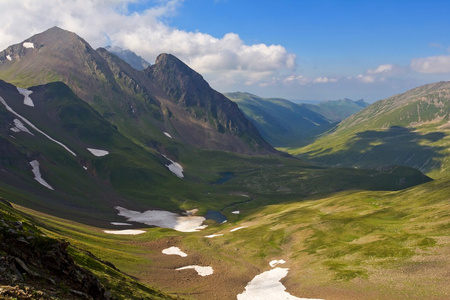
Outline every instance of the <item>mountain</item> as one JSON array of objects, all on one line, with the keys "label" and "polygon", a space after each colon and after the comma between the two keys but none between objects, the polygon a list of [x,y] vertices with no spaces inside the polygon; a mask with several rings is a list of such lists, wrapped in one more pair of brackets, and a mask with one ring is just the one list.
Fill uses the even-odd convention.
[{"label": "mountain", "polygon": [[332,127],[331,121],[322,115],[312,109],[313,105],[297,104],[284,99],[276,98],[262,98],[249,93],[235,92],[237,93],[229,93],[225,94],[228,98],[237,103],[239,107],[249,119],[253,121],[256,126],[260,131],[262,136],[272,145],[276,147],[280,147],[305,144],[317,135],[327,130]]},{"label": "mountain", "polygon": [[127,49],[125,50],[119,47],[114,47],[108,46],[104,48],[112,53],[116,55],[126,62],[131,66],[137,70],[141,70],[145,69],[151,65],[150,63],[130,50]]},{"label": "mountain", "polygon": [[371,168],[388,164],[394,164],[410,166],[438,177],[449,173],[448,146],[450,131],[449,121],[450,103],[450,82],[439,82],[432,84],[425,85],[375,103],[341,122],[333,131],[305,147],[297,149],[292,149],[291,153],[313,161],[332,165],[353,166],[364,168]]},{"label": "mountain", "polygon": [[323,101],[315,105],[307,105],[307,107],[316,112],[322,115],[333,122],[337,122],[341,121],[365,108],[370,105],[362,99],[356,101],[346,98],[339,100],[335,100]]},{"label": "mountain", "polygon": [[[73,33],[54,27],[21,43],[9,47],[0,53],[0,78],[21,87],[28,87],[57,81],[61,81],[68,85],[76,95],[93,107],[110,122],[117,126],[120,131],[133,136],[144,144],[161,144],[160,140],[166,140],[162,132],[167,132],[175,140],[199,148],[223,150],[249,154],[264,153],[275,153],[274,149],[264,141],[252,123],[247,121],[236,105],[212,89],[201,76],[171,55],[161,55],[156,63],[144,71],[138,71],[105,49],[94,50],[88,43]],[[200,102],[192,102],[198,96],[206,97]],[[161,76],[160,71],[176,76]]]},{"label": "mountain", "polygon": [[[185,297],[191,299],[234,299],[247,290],[246,285],[276,271],[276,280],[265,285],[306,297],[354,299],[402,298],[419,299],[431,294],[438,299],[448,294],[448,178],[433,180],[414,168],[395,165],[366,169],[321,166],[276,152],[234,103],[210,88],[201,76],[171,54],[161,54],[153,65],[142,71],[136,70],[119,57],[102,48],[95,50],[75,34],[55,27],[0,52],[0,269],[0,295],[12,298],[50,296],[64,298],[167,299]],[[172,294],[168,297],[150,286]]]}]

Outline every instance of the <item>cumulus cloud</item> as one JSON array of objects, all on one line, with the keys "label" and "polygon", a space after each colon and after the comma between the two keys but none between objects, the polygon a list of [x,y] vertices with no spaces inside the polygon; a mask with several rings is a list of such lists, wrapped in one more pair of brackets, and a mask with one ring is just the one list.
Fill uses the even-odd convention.
[{"label": "cumulus cloud", "polygon": [[311,82],[316,83],[333,83],[339,81],[335,78],[323,77],[319,77],[315,79]]},{"label": "cumulus cloud", "polygon": [[384,65],[380,65],[375,69],[368,69],[366,72],[366,74],[376,74],[385,73],[393,71],[394,67],[393,65],[389,64],[382,64]]},{"label": "cumulus cloud", "polygon": [[219,73],[222,82],[231,81],[230,75],[234,75],[236,80],[240,80],[248,84],[253,84],[264,79],[270,81],[274,75],[283,70],[293,70],[296,66],[296,55],[288,52],[282,45],[253,44],[248,46],[236,33],[229,33],[221,37],[216,37],[200,32],[189,32],[173,28],[163,21],[166,17],[175,15],[183,0],[159,0],[158,4],[140,12],[129,11],[129,4],[146,1],[134,0],[123,1],[115,0],[59,0],[51,1],[29,0],[1,0],[0,5],[0,11],[4,12],[0,29],[0,48],[3,49],[12,44],[18,43],[34,34],[41,32],[56,25],[62,28],[76,33],[88,41],[94,48],[103,46],[110,45],[132,50],[151,62],[161,53],[171,53],[178,57],[194,69],[203,74],[212,74],[210,80],[219,82]]},{"label": "cumulus cloud", "polygon": [[450,73],[450,56],[446,56],[442,55],[443,56],[432,56],[430,57],[413,59],[411,62],[411,70],[421,73],[435,74],[440,73]]}]

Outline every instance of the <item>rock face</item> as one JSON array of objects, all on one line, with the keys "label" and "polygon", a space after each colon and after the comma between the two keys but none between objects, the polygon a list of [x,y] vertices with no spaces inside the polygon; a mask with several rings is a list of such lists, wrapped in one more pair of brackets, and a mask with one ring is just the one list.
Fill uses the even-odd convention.
[{"label": "rock face", "polygon": [[[155,64],[141,71],[136,70],[117,56],[102,48],[95,50],[84,40],[75,34],[56,27],[28,38],[22,43],[11,46],[0,52],[0,78],[21,87],[41,85],[57,81],[64,82],[80,98],[88,103],[122,132],[127,132],[132,135],[139,131],[149,135],[145,138],[141,138],[141,142],[148,144],[150,139],[156,139],[154,132],[169,132],[175,140],[202,149],[222,150],[248,154],[258,154],[277,153],[261,136],[256,128],[242,113],[235,104],[209,86],[202,76],[172,55],[163,53],[158,57]],[[25,47],[28,43],[33,44],[34,48]]]},{"label": "rock face", "polygon": [[68,243],[43,236],[27,224],[26,227],[21,221],[9,220],[7,216],[0,214],[0,299],[2,296],[20,299],[69,299],[111,299],[110,295],[94,275],[88,271],[76,265],[67,251]]},{"label": "rock face", "polygon": [[170,54],[162,54],[157,57],[155,64],[145,70],[147,77],[161,87],[168,97],[168,101],[164,101],[164,105],[168,107],[175,115],[187,114],[183,121],[173,118],[173,124],[182,137],[189,137],[184,140],[194,145],[199,145],[203,148],[222,149],[228,151],[247,153],[257,152],[264,153],[276,152],[261,136],[254,124],[247,119],[235,103],[231,101],[222,94],[211,88],[201,75],[190,68],[176,57]]}]

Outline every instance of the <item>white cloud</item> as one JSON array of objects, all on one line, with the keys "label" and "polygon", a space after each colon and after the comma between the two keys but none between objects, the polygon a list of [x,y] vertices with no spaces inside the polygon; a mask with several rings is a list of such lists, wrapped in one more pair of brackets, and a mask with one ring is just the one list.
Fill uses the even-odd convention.
[{"label": "white cloud", "polygon": [[371,83],[375,82],[375,77],[371,75],[363,75],[361,74],[357,76],[357,78],[360,82],[367,83]]},{"label": "white cloud", "polygon": [[383,64],[385,65],[380,65],[375,69],[368,69],[366,72],[366,74],[376,74],[385,73],[393,71],[394,67],[393,65],[389,64]]},{"label": "white cloud", "polygon": [[411,62],[411,70],[421,73],[437,74],[438,73],[450,73],[450,56],[432,56],[430,57],[413,59]]},{"label": "white cloud", "polygon": [[316,83],[333,83],[338,81],[339,80],[335,78],[323,77],[319,77],[315,79],[311,82]]},{"label": "white cloud", "polygon": [[[296,55],[288,52],[283,46],[260,44],[247,45],[241,39],[238,34],[232,33],[225,34],[221,39],[205,33],[197,32],[188,32],[171,27],[163,21],[166,17],[175,15],[184,0],[162,0],[155,6],[141,12],[130,12],[127,5],[136,2],[146,2],[137,0],[120,1],[116,0],[57,0],[51,1],[29,0],[1,0],[0,5],[0,11],[4,12],[0,29],[0,49],[4,49],[12,44],[18,43],[34,34],[45,30],[56,25],[62,28],[76,33],[88,41],[94,48],[110,44],[132,50],[151,62],[161,53],[172,53],[197,71],[205,75],[211,82],[224,82],[239,80],[247,84],[252,84],[269,80],[281,70],[293,70],[296,66]],[[237,77],[232,80],[229,75]]]}]

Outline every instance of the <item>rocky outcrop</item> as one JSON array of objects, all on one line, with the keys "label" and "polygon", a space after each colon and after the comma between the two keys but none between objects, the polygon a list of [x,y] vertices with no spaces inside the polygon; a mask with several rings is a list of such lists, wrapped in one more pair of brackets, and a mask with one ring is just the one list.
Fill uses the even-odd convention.
[{"label": "rocky outcrop", "polygon": [[67,251],[68,242],[61,241],[43,236],[35,227],[12,218],[4,213],[0,213],[0,298],[23,299],[112,299],[111,295],[93,274],[77,265]]}]

